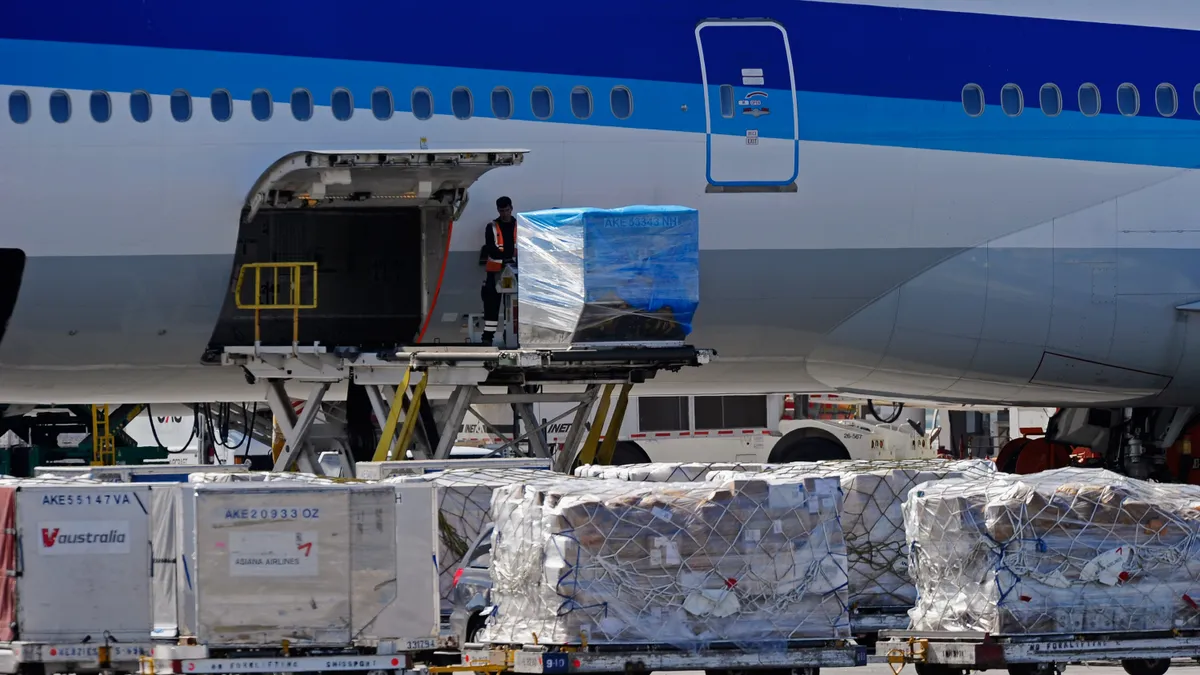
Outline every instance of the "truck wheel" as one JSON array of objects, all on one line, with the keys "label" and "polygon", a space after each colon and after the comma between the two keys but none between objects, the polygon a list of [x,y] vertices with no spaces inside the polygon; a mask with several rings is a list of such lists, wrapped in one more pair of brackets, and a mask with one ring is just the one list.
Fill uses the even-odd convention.
[{"label": "truck wheel", "polygon": [[651,461],[648,455],[636,442],[630,441],[618,441],[615,447],[611,464],[615,466],[620,465],[639,464],[650,463]]},{"label": "truck wheel", "polygon": [[808,462],[826,460],[847,460],[851,459],[849,452],[844,446],[834,441],[820,437],[805,437],[797,433],[801,430],[796,430],[785,435],[775,446],[769,455],[768,462],[775,463]]},{"label": "truck wheel", "polygon": [[1126,659],[1121,661],[1122,666],[1128,675],[1164,675],[1170,667],[1171,663],[1170,659]]}]

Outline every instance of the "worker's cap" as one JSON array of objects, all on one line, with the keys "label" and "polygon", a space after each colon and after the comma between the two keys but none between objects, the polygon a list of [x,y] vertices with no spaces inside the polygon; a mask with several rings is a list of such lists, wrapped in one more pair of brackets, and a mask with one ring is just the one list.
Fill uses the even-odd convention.
[{"label": "worker's cap", "polygon": [[497,209],[503,209],[512,207],[512,203],[511,199],[507,196],[500,196],[496,201],[496,205]]}]

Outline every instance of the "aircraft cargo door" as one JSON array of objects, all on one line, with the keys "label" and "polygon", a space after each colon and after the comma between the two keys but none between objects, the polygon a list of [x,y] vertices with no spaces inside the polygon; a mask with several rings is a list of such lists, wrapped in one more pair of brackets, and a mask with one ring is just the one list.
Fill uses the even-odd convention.
[{"label": "aircraft cargo door", "polygon": [[798,172],[798,116],[793,66],[786,29],[776,22],[765,20],[708,20],[697,26],[696,35],[706,107],[706,192],[774,192],[795,191]]}]

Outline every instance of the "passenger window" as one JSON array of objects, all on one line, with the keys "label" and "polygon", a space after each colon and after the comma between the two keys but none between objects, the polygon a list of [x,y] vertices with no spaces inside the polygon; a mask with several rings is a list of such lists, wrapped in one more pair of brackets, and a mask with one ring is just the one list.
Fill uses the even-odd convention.
[{"label": "passenger window", "polygon": [[428,120],[433,116],[434,112],[433,97],[429,90],[423,88],[419,88],[413,91],[411,99],[411,104],[413,115],[419,120]]},{"label": "passenger window", "polygon": [[1101,107],[1101,98],[1099,89],[1094,84],[1088,83],[1080,86],[1078,93],[1079,110],[1083,115],[1091,117],[1099,114]]},{"label": "passenger window", "polygon": [[1061,90],[1055,85],[1051,83],[1044,84],[1040,91],[1040,105],[1042,110],[1045,115],[1053,117],[1058,116],[1062,110],[1062,99]]},{"label": "passenger window", "polygon": [[192,117],[192,100],[189,93],[181,89],[177,89],[171,94],[170,101],[170,106],[172,117],[178,122],[187,122]]},{"label": "passenger window", "polygon": [[451,100],[452,112],[457,119],[463,120],[470,119],[473,113],[473,98],[470,90],[464,87],[458,87],[452,90]]},{"label": "passenger window", "polygon": [[53,120],[58,123],[65,123],[71,118],[71,101],[69,95],[63,91],[59,90],[54,92],[50,96],[50,113]]},{"label": "passenger window", "polygon": [[720,94],[720,105],[722,117],[729,118],[734,118],[734,89],[732,85],[721,85],[719,90]]},{"label": "passenger window", "polygon": [[685,431],[690,430],[689,409],[689,399],[685,396],[644,396],[638,398],[637,404],[640,430],[644,432],[654,432]]},{"label": "passenger window", "polygon": [[334,89],[331,99],[331,107],[334,118],[340,121],[347,121],[352,117],[354,109],[352,94],[346,89],[342,88]]},{"label": "passenger window", "polygon": [[509,119],[513,113],[513,96],[511,91],[504,87],[495,87],[491,93],[491,104],[493,115],[498,119]]},{"label": "passenger window", "polygon": [[272,117],[273,111],[273,100],[269,91],[262,89],[256,89],[251,96],[251,108],[252,114],[256,120],[263,121],[267,121]]},{"label": "passenger window", "polygon": [[1140,109],[1140,97],[1136,86],[1130,83],[1124,83],[1118,87],[1117,94],[1117,101],[1118,111],[1125,116],[1136,116]]},{"label": "passenger window", "polygon": [[9,100],[9,109],[10,119],[17,124],[24,124],[30,119],[31,111],[30,98],[26,92],[18,90],[10,93]]},{"label": "passenger window", "polygon": [[312,117],[314,108],[311,93],[304,89],[296,89],[291,93],[290,105],[292,112],[294,118],[299,121],[308,121]]},{"label": "passenger window", "polygon": [[144,91],[139,90],[131,93],[130,98],[130,110],[132,118],[137,122],[142,123],[148,122],[151,117],[152,111],[152,101],[150,95]]},{"label": "passenger window", "polygon": [[969,84],[963,87],[961,94],[963,108],[968,115],[972,117],[978,117],[982,115],[985,109],[985,98],[983,88],[976,84]]},{"label": "passenger window", "polygon": [[232,115],[232,99],[230,93],[224,90],[219,89],[212,92],[210,96],[210,108],[214,119],[220,122],[228,121]]},{"label": "passenger window", "polygon": [[1195,111],[1200,115],[1200,83],[1194,88],[1193,97],[1193,103]]},{"label": "passenger window", "polygon": [[593,111],[593,104],[592,95],[589,89],[578,85],[571,90],[571,106],[573,115],[577,118],[583,120],[590,118]]},{"label": "passenger window", "polygon": [[547,87],[540,86],[533,89],[531,95],[531,106],[533,114],[536,118],[543,120],[549,119],[553,114],[553,97],[551,92]]},{"label": "passenger window", "polygon": [[1161,83],[1156,89],[1155,100],[1156,98],[1156,107],[1159,114],[1165,117],[1172,117],[1178,112],[1178,95],[1174,86],[1168,83]]},{"label": "passenger window", "polygon": [[108,94],[102,91],[93,91],[90,96],[89,101],[90,112],[92,117],[96,122],[103,123],[108,121],[111,117],[111,100]]},{"label": "passenger window", "polygon": [[1001,91],[1001,106],[1004,113],[1011,117],[1019,116],[1023,111],[1024,104],[1022,91],[1017,84],[1005,84]]},{"label": "passenger window", "polygon": [[391,118],[394,112],[394,102],[391,92],[387,88],[379,87],[373,90],[371,98],[371,106],[373,115],[379,120],[387,120]]},{"label": "passenger window", "polygon": [[612,89],[610,93],[610,107],[614,116],[618,119],[622,120],[627,119],[631,116],[633,106],[631,90],[623,86],[617,86]]}]

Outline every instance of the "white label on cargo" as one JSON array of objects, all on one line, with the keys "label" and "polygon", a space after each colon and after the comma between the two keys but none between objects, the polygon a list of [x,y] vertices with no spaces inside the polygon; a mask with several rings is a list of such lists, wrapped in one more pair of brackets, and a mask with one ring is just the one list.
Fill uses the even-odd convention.
[{"label": "white label on cargo", "polygon": [[131,551],[129,521],[51,521],[38,523],[38,551],[43,555],[96,554],[127,554]]},{"label": "white label on cargo", "polygon": [[649,560],[651,565],[662,565],[662,553],[660,549],[654,548],[649,551]]},{"label": "white label on cargo", "polygon": [[744,538],[745,542],[749,543],[753,543],[757,542],[761,540],[761,531],[757,529],[747,529],[744,534]]},{"label": "white label on cargo", "polygon": [[768,489],[768,508],[775,509],[793,509],[802,506],[806,500],[806,495],[803,485],[797,484],[769,484]]},{"label": "white label on cargo", "polygon": [[668,541],[664,549],[664,555],[666,564],[671,565],[677,565],[681,563],[681,559],[678,544],[673,541]]},{"label": "white label on cargo", "polygon": [[783,522],[780,520],[774,520],[772,525],[772,529],[775,534],[783,534]]},{"label": "white label on cargo", "polygon": [[664,508],[658,507],[653,507],[651,511],[653,516],[663,520],[670,521],[672,515],[670,511]]},{"label": "white label on cargo", "polygon": [[230,532],[229,540],[230,576],[316,576],[318,572],[318,550],[317,533],[312,531],[290,532]]}]

